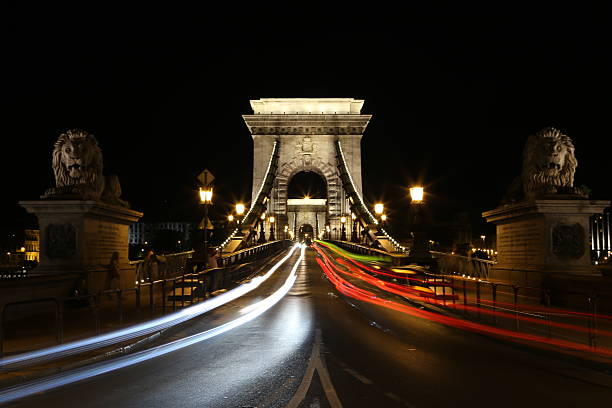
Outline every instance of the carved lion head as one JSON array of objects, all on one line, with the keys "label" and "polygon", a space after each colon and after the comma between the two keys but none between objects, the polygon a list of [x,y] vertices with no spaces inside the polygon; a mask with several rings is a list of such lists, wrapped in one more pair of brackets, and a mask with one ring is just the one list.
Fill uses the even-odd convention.
[{"label": "carved lion head", "polygon": [[558,187],[573,187],[574,177],[577,165],[577,161],[574,152],[574,147],[570,138],[554,128],[548,127],[532,135],[528,139],[523,152],[523,167],[522,176],[524,192],[527,197],[532,197],[539,192],[545,192]]},{"label": "carved lion head", "polygon": [[53,170],[55,175],[56,187],[60,187],[84,184],[94,186],[100,183],[102,176],[103,166],[102,153],[94,136],[83,130],[76,129],[72,129],[60,135],[54,146],[52,164]]}]

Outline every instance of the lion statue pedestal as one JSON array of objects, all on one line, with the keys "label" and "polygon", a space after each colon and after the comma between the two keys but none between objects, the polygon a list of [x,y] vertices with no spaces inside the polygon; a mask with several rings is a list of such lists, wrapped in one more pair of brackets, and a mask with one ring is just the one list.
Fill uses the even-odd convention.
[{"label": "lion statue pedestal", "polygon": [[40,232],[40,264],[32,271],[32,275],[45,275],[80,274],[84,280],[84,287],[78,288],[80,292],[84,290],[93,294],[103,290],[110,267],[110,261],[114,251],[119,253],[120,286],[122,289],[135,287],[135,268],[129,265],[128,254],[128,226],[137,221],[144,214],[129,209],[129,204],[120,198],[121,190],[118,178],[114,175],[104,176],[102,154],[94,136],[82,130],[74,129],[61,134],[54,146],[52,165],[55,177],[56,186],[47,190],[46,194],[36,201],[21,201],[19,204],[38,217]]},{"label": "lion statue pedestal", "polygon": [[40,231],[40,263],[31,274],[47,274],[82,273],[88,293],[96,293],[104,288],[105,280],[109,269],[108,264],[114,251],[119,252],[120,288],[134,288],[135,274],[133,266],[129,265],[128,252],[128,233],[129,225],[138,221],[142,213],[117,206],[110,205],[99,201],[86,200],[39,200],[19,202],[27,211],[35,214],[38,218]]},{"label": "lion statue pedestal", "polygon": [[610,205],[610,201],[600,200],[564,199],[535,199],[502,206],[482,214],[488,221],[496,224],[498,260],[490,275],[491,279],[504,281],[523,286],[541,287],[545,274],[558,273],[588,275],[599,275],[590,262],[589,219],[591,215],[600,213]]},{"label": "lion statue pedestal", "polygon": [[571,139],[555,128],[546,128],[528,137],[523,153],[523,172],[511,185],[498,208],[482,213],[487,221],[496,223],[498,263],[491,272],[490,278],[524,286],[541,287],[545,277],[553,273],[596,276],[600,275],[591,264],[589,241],[589,218],[594,214],[600,214],[611,202],[607,200],[589,200],[585,189],[573,186],[577,163]]}]

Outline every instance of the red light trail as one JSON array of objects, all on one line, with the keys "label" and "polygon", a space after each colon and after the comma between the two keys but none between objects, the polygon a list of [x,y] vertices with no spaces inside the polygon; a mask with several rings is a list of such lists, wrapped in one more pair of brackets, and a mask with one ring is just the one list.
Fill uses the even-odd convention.
[{"label": "red light trail", "polygon": [[[350,271],[344,271],[334,264],[326,254],[316,244],[312,246],[321,257],[316,260],[329,280],[336,288],[341,293],[352,298],[391,309],[412,316],[436,322],[449,326],[487,335],[499,336],[515,340],[529,341],[534,343],[587,352],[604,356],[612,357],[612,349],[601,347],[594,349],[587,345],[567,340],[550,338],[539,335],[513,331],[464,320],[427,311],[393,301],[380,298],[374,293],[356,286],[340,276],[342,274],[359,279],[388,292],[414,299],[422,300],[422,294],[417,295],[407,287],[382,281],[360,271],[356,267],[341,259],[337,260]],[[577,331],[587,331],[583,327],[557,322],[550,322],[550,326]],[[499,317],[517,318],[514,314],[497,311],[481,310],[479,312],[495,314]],[[543,324],[540,320],[534,318],[521,316],[519,319],[526,322]],[[610,336],[611,332],[598,329],[598,334]],[[468,308],[477,310],[479,309],[469,305]]]}]

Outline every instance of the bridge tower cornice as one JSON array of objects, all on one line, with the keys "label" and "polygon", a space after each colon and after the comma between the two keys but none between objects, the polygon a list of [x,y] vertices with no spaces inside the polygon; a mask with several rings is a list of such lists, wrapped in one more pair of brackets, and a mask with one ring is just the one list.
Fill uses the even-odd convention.
[{"label": "bridge tower cornice", "polygon": [[372,116],[372,115],[351,114],[347,115],[336,115],[320,114],[316,115],[306,114],[256,114],[252,115],[242,115],[251,134],[253,135],[351,135],[361,137],[365,130]]}]

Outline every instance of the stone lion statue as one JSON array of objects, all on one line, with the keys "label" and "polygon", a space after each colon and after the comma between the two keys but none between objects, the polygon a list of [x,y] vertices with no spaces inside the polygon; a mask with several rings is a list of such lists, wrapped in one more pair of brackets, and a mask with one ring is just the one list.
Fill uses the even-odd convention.
[{"label": "stone lion statue", "polygon": [[111,175],[106,178],[103,174],[103,159],[101,150],[95,137],[86,131],[78,129],[72,129],[60,135],[54,145],[52,156],[52,166],[55,178],[56,187],[47,190],[44,198],[74,198],[90,200],[100,200],[108,203],[125,207],[129,206],[127,202],[120,199],[121,189],[117,175]]},{"label": "stone lion statue", "polygon": [[526,199],[531,199],[553,194],[577,195],[584,198],[585,194],[580,188],[573,186],[575,172],[578,164],[575,155],[573,143],[569,137],[552,127],[547,127],[529,136],[523,151],[523,163],[521,176],[514,180],[503,199],[501,203],[511,203]]}]

